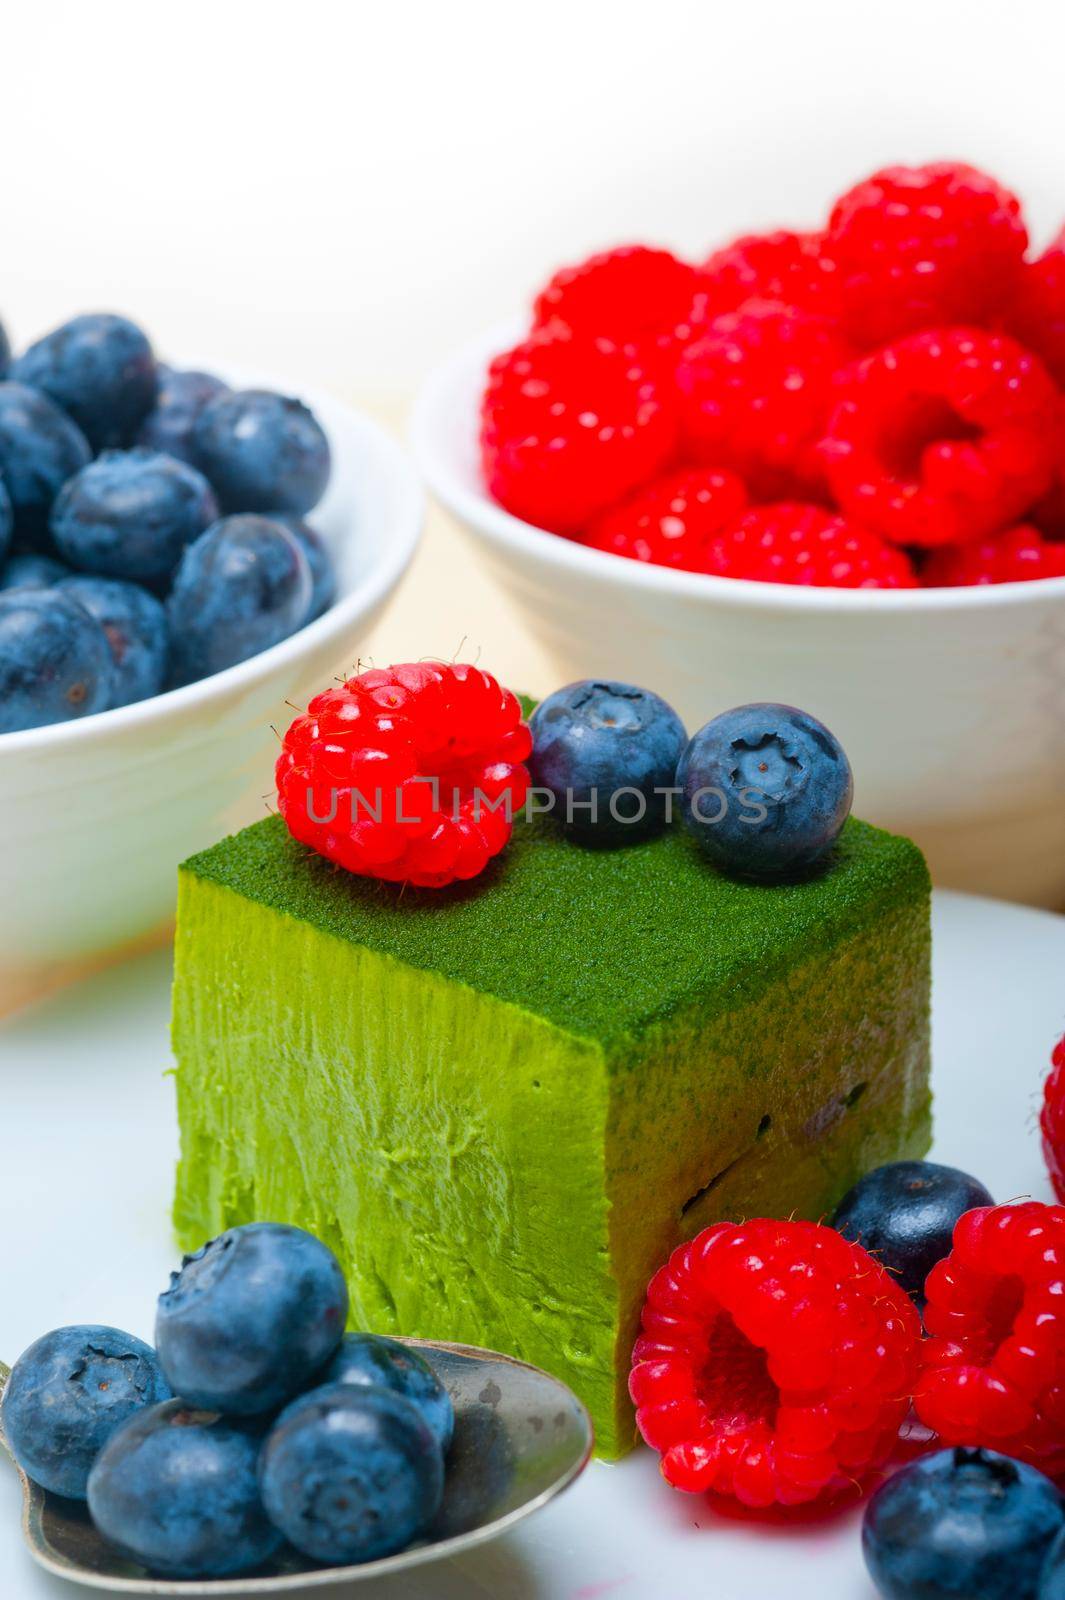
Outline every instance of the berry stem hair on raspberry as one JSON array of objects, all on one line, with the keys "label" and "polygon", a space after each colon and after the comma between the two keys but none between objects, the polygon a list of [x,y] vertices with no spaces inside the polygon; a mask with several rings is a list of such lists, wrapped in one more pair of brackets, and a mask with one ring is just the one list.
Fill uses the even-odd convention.
[{"label": "berry stem hair on raspberry", "polygon": [[516,697],[487,673],[471,665],[422,662],[365,672],[315,697],[286,732],[276,770],[280,813],[293,836],[336,864],[357,875],[433,889],[476,877],[510,840],[513,814],[524,804],[530,781],[525,763],[531,749],[531,737]]},{"label": "berry stem hair on raspberry", "polygon": [[804,1222],[757,1219],[741,1224],[719,1223],[677,1249],[649,1285],[629,1383],[641,1435],[662,1457],[662,1473],[673,1486],[691,1492],[714,1491],[752,1507],[793,1506],[842,1493],[888,1457],[907,1412],[916,1368],[920,1325],[913,1303],[866,1251],[827,1227]]},{"label": "berry stem hair on raspberry", "polygon": [[926,1282],[925,1324],[929,1337],[923,1347],[914,1404],[921,1420],[947,1444],[992,1447],[1036,1465],[1060,1481],[1065,1474],[1065,1392],[1061,1386],[1065,1362],[1065,1207],[1034,1202],[981,1208],[966,1213],[955,1226],[952,1252],[932,1269]]}]

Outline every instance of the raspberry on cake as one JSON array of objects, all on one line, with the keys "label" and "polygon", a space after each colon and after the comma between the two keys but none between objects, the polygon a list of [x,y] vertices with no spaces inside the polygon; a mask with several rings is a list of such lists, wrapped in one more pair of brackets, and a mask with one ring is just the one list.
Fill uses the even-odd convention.
[{"label": "raspberry on cake", "polygon": [[731,1495],[749,1507],[794,1506],[847,1490],[889,1456],[908,1409],[917,1364],[921,1322],[910,1299],[871,1255],[830,1228],[807,1222],[757,1219],[738,1224],[719,1223],[677,1249],[650,1282],[629,1383],[641,1434],[662,1456],[662,1474],[677,1489]]},{"label": "raspberry on cake", "polygon": [[799,585],[856,588],[911,588],[917,586],[910,558],[875,534],[819,506],[795,502],[780,502],[751,508],[727,528],[706,543],[702,571],[720,576]]},{"label": "raspberry on cake", "polygon": [[1020,525],[967,544],[942,548],[933,552],[922,568],[921,581],[925,587],[969,586],[1028,581],[1039,578],[1065,576],[1065,545],[1045,539],[1036,527]]},{"label": "raspberry on cake", "polygon": [[825,248],[835,263],[844,324],[851,337],[865,349],[917,330],[939,324],[978,323],[1006,307],[1019,278],[1027,240],[1019,199],[986,174],[962,163],[941,162],[915,168],[889,166],[859,183],[835,202],[827,231]]},{"label": "raspberry on cake", "polygon": [[539,332],[492,362],[481,408],[481,456],[485,481],[494,498],[513,514],[553,532],[576,534],[593,518],[662,471],[674,455],[678,435],[673,398],[633,351],[604,338],[548,329]]},{"label": "raspberry on cake", "polygon": [[973,540],[1010,524],[1050,488],[1056,469],[1062,398],[1039,359],[1008,338],[972,328],[951,327],[920,332],[886,347],[850,369],[842,383],[822,448],[832,490],[843,512],[897,544],[932,546]]},{"label": "raspberry on cake", "polygon": [[582,542],[595,549],[636,560],[687,571],[705,571],[709,540],[731,523],[743,510],[748,499],[742,479],[727,469],[689,468],[659,478],[593,522]]},{"label": "raspberry on cake", "polygon": [[713,870],[680,826],[618,849],[587,848],[546,818],[520,822],[496,872],[431,894],[412,894],[341,871],[296,841],[276,816],[190,860],[180,874],[174,1027],[182,1150],[174,1220],[188,1248],[252,1218],[305,1225],[336,1250],[348,1277],[354,1327],[472,1343],[509,1352],[560,1375],[591,1408],[601,1453],[618,1456],[634,1443],[626,1376],[648,1279],[675,1247],[721,1217],[826,1214],[868,1167],[925,1151],[929,1138],[929,880],[915,846],[851,819],[821,874],[774,888],[732,881]]},{"label": "raspberry on cake", "polygon": [[432,889],[477,876],[510,839],[512,813],[525,802],[529,779],[524,762],[532,747],[518,699],[487,673],[470,665],[422,662],[369,671],[315,697],[287,731],[276,767],[279,810],[293,836],[351,873]]},{"label": "raspberry on cake", "polygon": [[852,355],[828,319],[771,301],[749,301],[738,310],[716,317],[705,334],[685,351],[677,368],[683,446],[690,457],[707,465],[732,467],[743,477],[752,493],[759,498],[817,495],[824,490],[824,468],[817,447],[832,407],[837,372]]},{"label": "raspberry on cake", "polygon": [[1065,1315],[1061,1306],[1065,1256],[1065,1207],[1032,1202],[971,1210],[955,1226],[952,1253],[933,1268],[926,1282],[925,1324],[929,1337],[922,1350],[922,1369],[915,1396],[917,1415],[948,1444],[985,1444],[1032,1463],[1059,1480],[1065,1473],[1065,1399],[1060,1381],[1065,1364]]},{"label": "raspberry on cake", "polygon": [[1059,1201],[1065,1204],[1065,1036],[1053,1048],[1051,1071],[1046,1082],[1040,1120],[1043,1150],[1054,1191]]}]

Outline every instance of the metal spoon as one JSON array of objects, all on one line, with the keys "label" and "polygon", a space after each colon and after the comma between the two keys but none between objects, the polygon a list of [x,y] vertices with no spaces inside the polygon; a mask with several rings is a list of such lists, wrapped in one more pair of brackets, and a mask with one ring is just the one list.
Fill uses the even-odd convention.
[{"label": "metal spoon", "polygon": [[[115,1552],[96,1532],[85,1505],[41,1490],[20,1472],[24,1494],[23,1535],[33,1557],[45,1570],[91,1587],[144,1595],[224,1596],[284,1594],[337,1582],[376,1578],[458,1554],[499,1535],[552,1500],[578,1477],[590,1458],[594,1436],[589,1415],[567,1386],[539,1369],[506,1356],[466,1346],[408,1339],[434,1366],[452,1397],[457,1417],[441,1511],[422,1541],[401,1553],[358,1566],[334,1568],[317,1567],[292,1551],[252,1575],[216,1580],[159,1579]],[[0,1362],[0,1396],[11,1372]]]}]

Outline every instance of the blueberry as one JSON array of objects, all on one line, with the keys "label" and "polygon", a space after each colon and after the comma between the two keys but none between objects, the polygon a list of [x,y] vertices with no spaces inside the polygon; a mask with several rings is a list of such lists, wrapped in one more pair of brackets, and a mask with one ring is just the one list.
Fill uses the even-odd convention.
[{"label": "blueberry", "polygon": [[611,844],[645,837],[664,826],[677,761],[685,746],[686,732],[679,718],[669,705],[652,692],[620,682],[583,680],[561,688],[538,705],[529,720],[534,742],[530,765],[534,785],[549,791],[554,801],[553,815],[581,839]]},{"label": "blueberry", "polygon": [[333,1383],[301,1397],[282,1413],[263,1446],[260,1469],[263,1503],[271,1520],[303,1554],[329,1564],[359,1563],[383,1557],[406,1547],[421,1533],[440,1507],[444,1478],[443,1456],[439,1443],[418,1408],[411,1401],[387,1389]]},{"label": "blueberry", "polygon": [[186,547],[216,519],[219,510],[208,482],[196,469],[156,451],[138,448],[127,451],[108,451],[76,474],[62,489],[52,509],[50,528],[58,552],[79,570],[159,587],[168,584]]},{"label": "blueberry", "polygon": [[11,348],[9,339],[4,326],[0,322],[0,381],[5,377],[10,366],[11,358]]},{"label": "blueberry", "polygon": [[14,513],[10,498],[2,479],[0,479],[0,564],[2,564],[10,548],[14,525]]},{"label": "blueberry", "polygon": [[774,882],[805,871],[824,859],[837,839],[849,814],[852,798],[851,769],[840,743],[817,719],[790,706],[758,702],[731,710],[712,720],[693,736],[682,756],[676,773],[685,824],[712,863],[724,872],[762,882]]},{"label": "blueberry", "polygon": [[212,483],[225,511],[288,512],[300,515],[314,508],[324,492],[330,474],[330,452],[327,438],[311,411],[296,399],[265,391],[249,390],[223,395],[204,406],[195,420],[192,437],[195,459]]},{"label": "blueberry", "polygon": [[115,1430],[135,1413],[171,1396],[153,1349],[132,1335],[108,1326],[88,1325],[59,1328],[41,1337],[22,1354],[12,1370],[0,1407],[4,1432],[15,1459],[28,1477],[45,1489],[70,1498],[84,1499],[90,1467]]},{"label": "blueberry", "polygon": [[72,597],[102,626],[113,659],[107,708],[119,707],[152,697],[161,691],[166,678],[168,655],[168,629],[165,610],[159,600],[138,585],[117,580],[76,575],[60,580],[55,591]]},{"label": "blueberry", "polygon": [[191,437],[194,422],[203,406],[220,395],[230,393],[229,387],[220,379],[208,373],[194,370],[179,371],[160,366],[158,389],[154,408],[146,417],[137,435],[136,443],[193,464]]},{"label": "blueberry", "polygon": [[313,591],[309,563],[296,539],[279,523],[251,514],[220,519],[187,549],[181,561],[167,605],[171,636],[171,683],[186,684],[225,669],[276,644],[304,625]]},{"label": "blueberry", "polygon": [[66,565],[48,556],[34,552],[21,552],[12,556],[0,572],[0,591],[18,588],[49,588],[63,578],[71,575],[70,570]]},{"label": "blueberry", "polygon": [[17,382],[0,382],[0,472],[12,504],[16,534],[34,542],[46,535],[49,513],[62,485],[91,460],[91,450],[82,432],[69,417],[42,394]]},{"label": "blueberry", "polygon": [[337,581],[332,555],[321,534],[303,519],[279,514],[274,520],[281,522],[296,539],[306,555],[311,572],[312,594],[306,621],[312,621],[324,613],[335,601],[337,590]]},{"label": "blueberry", "polygon": [[1040,1582],[1037,1591],[1038,1600],[1065,1600],[1065,1529],[1056,1538],[1048,1553],[1042,1570]]},{"label": "blueberry", "polygon": [[12,364],[12,377],[48,396],[75,421],[95,451],[129,443],[155,401],[157,382],[156,362],[146,335],[125,317],[105,313],[78,315],[35,342]]},{"label": "blueberry", "polygon": [[332,1252],[309,1232],[283,1224],[255,1223],[231,1229],[186,1258],[157,1303],[156,1342],[161,1363],[174,1391],[194,1405],[247,1416],[273,1410],[299,1392],[336,1352],[344,1330],[349,1296],[341,1268]]},{"label": "blueberry", "polygon": [[950,1252],[954,1226],[961,1215],[974,1208],[994,1205],[993,1198],[981,1182],[957,1169],[925,1161],[913,1160],[886,1164],[865,1175],[843,1198],[832,1217],[832,1227],[873,1253],[918,1303],[923,1301],[924,1283],[933,1266]]},{"label": "blueberry", "polygon": [[1061,1497],[1052,1483],[1035,1468],[987,1450],[959,1448],[940,1451],[904,1467],[879,1488],[866,1507],[861,1535],[865,1560],[879,1593],[892,1600],[1035,1600],[1042,1559],[1065,1520]]},{"label": "blueberry", "polygon": [[339,1350],[317,1380],[322,1384],[340,1383],[384,1387],[402,1395],[418,1407],[444,1451],[449,1448],[454,1428],[454,1409],[446,1388],[427,1361],[413,1348],[386,1337],[363,1333],[345,1335]]},{"label": "blueberry", "polygon": [[265,1516],[258,1489],[257,1464],[263,1436],[258,1425],[191,1408],[182,1398],[152,1407],[129,1421],[110,1440],[91,1471],[88,1486],[89,1511],[100,1534],[129,1558],[156,1573],[174,1578],[220,1578],[259,1567],[278,1552],[283,1538]]},{"label": "blueberry", "polygon": [[29,729],[85,716],[106,709],[110,687],[112,664],[107,639],[98,622],[78,602],[51,589],[18,588],[0,594],[0,733]]}]

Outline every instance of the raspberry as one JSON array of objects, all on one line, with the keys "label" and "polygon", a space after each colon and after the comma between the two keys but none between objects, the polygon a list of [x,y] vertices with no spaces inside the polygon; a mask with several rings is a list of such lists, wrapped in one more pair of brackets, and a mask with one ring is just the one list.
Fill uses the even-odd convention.
[{"label": "raspberry", "polygon": [[968,544],[936,550],[923,567],[921,581],[925,587],[968,586],[1027,581],[1040,578],[1065,576],[1065,545],[1047,541],[1034,526],[1020,525],[1005,531]]},{"label": "raspberry", "polygon": [[731,526],[710,542],[701,571],[721,576],[811,586],[855,588],[913,588],[917,583],[908,557],[873,534],[818,506],[796,502],[780,502],[751,508]]},{"label": "raspberry", "polygon": [[705,570],[707,542],[743,511],[747,498],[743,482],[729,470],[685,469],[656,480],[594,523],[583,541],[592,548],[644,562],[690,571]]},{"label": "raspberry", "polygon": [[706,334],[684,352],[676,374],[681,396],[681,428],[688,453],[698,462],[737,469],[757,497],[768,499],[794,494],[820,493],[825,473],[817,449],[833,400],[835,375],[851,354],[826,319],[770,301],[747,301],[740,310],[715,317]]},{"label": "raspberry", "polygon": [[1019,200],[986,174],[960,163],[942,162],[917,168],[895,167],[880,170],[844,194],[834,205],[827,231],[827,249],[836,265],[844,326],[855,342],[867,348],[935,324],[981,322],[1004,306],[1015,290],[1027,241]]},{"label": "raspberry", "polygon": [[1039,355],[1057,383],[1065,387],[1065,229],[1063,229],[1039,258],[1024,264],[1014,294],[1004,319],[1008,331],[1024,345]]},{"label": "raspberry", "polygon": [[662,1473],[676,1488],[732,1495],[748,1506],[794,1505],[839,1492],[888,1456],[906,1414],[916,1368],[920,1323],[913,1304],[873,1258],[830,1228],[805,1222],[756,1219],[743,1224],[719,1223],[676,1250],[649,1285],[629,1383],[641,1434],[662,1456]]},{"label": "raspberry", "polygon": [[673,350],[677,356],[706,316],[704,284],[699,270],[666,251],[633,244],[594,255],[582,263],[559,270],[534,301],[534,328],[563,326],[571,331],[636,346],[647,355],[652,349]]},{"label": "raspberry", "polygon": [[710,256],[702,269],[707,294],[714,315],[738,308],[744,301],[755,298],[782,302],[787,305],[834,316],[837,310],[835,262],[824,252],[822,235],[779,230],[764,235],[743,235]]},{"label": "raspberry", "polygon": [[517,698],[488,674],[472,666],[418,663],[365,672],[315,697],[287,731],[276,769],[280,813],[295,838],[354,874],[430,888],[476,877],[511,838],[511,813],[525,802],[529,779],[524,762],[532,746]]},{"label": "raspberry", "polygon": [[967,541],[1009,525],[1047,491],[1053,479],[1061,404],[1057,390],[1039,360],[1009,338],[964,327],[916,333],[866,358],[847,373],[822,446],[830,483],[842,510],[894,542],[924,546]]},{"label": "raspberry", "polygon": [[1052,1476],[1061,1477],[1065,1464],[1065,1207],[1034,1202],[976,1209],[965,1214],[955,1226],[952,1253],[933,1268],[926,1282],[925,1326],[930,1336],[924,1345],[915,1401],[918,1417],[948,1444],[989,1446],[1040,1467]]},{"label": "raspberry", "polygon": [[676,421],[672,399],[633,353],[605,339],[575,336],[560,330],[539,332],[492,362],[482,402],[481,449],[484,480],[492,496],[512,514],[557,533],[576,533],[596,516],[660,472],[676,450]]},{"label": "raspberry", "polygon": [[1054,1191],[1059,1201],[1065,1204],[1065,1037],[1056,1046],[1051,1056],[1052,1066],[1045,1085],[1044,1100],[1040,1120],[1043,1150]]}]

